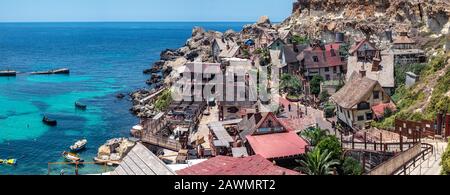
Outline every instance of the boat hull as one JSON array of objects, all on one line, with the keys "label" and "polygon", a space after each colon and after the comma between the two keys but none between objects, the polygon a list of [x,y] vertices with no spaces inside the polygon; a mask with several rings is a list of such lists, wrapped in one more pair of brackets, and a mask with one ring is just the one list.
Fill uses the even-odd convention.
[{"label": "boat hull", "polygon": [[13,77],[17,75],[16,71],[0,71],[0,76],[3,77]]}]

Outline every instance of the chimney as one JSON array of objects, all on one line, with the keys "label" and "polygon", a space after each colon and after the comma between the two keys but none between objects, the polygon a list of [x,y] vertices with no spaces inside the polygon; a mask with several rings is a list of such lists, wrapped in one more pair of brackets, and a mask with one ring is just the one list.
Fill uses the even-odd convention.
[{"label": "chimney", "polygon": [[363,63],[361,67],[359,74],[360,72],[360,76],[363,77],[361,78],[366,77],[366,71]]},{"label": "chimney", "polygon": [[379,50],[377,51],[376,52],[376,53],[373,59],[372,66],[372,71],[375,72],[379,71],[380,69],[381,55]]}]

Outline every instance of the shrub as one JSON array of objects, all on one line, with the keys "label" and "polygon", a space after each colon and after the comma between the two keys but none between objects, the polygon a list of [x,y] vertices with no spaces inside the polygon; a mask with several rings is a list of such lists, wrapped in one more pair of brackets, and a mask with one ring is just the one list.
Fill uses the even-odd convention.
[{"label": "shrub", "polygon": [[442,157],[441,166],[442,164],[442,171],[441,171],[443,175],[450,175],[450,143]]},{"label": "shrub", "polygon": [[168,108],[168,107],[172,101],[172,95],[170,90],[168,89],[167,89],[160,95],[155,103],[155,107],[158,111],[162,111]]},{"label": "shrub", "polygon": [[342,164],[342,168],[344,175],[362,175],[363,173],[363,168],[360,162],[357,160],[351,157],[347,157]]},{"label": "shrub", "polygon": [[317,148],[323,151],[329,151],[331,154],[333,159],[340,159],[342,154],[342,149],[341,144],[337,137],[335,136],[325,136],[325,138],[320,141],[317,146]]}]

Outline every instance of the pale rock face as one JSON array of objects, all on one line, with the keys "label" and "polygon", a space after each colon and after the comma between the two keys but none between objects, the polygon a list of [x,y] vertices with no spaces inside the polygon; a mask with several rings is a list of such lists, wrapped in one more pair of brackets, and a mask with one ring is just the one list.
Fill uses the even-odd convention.
[{"label": "pale rock face", "polygon": [[257,24],[258,25],[271,25],[271,22],[268,16],[261,16],[258,21]]}]

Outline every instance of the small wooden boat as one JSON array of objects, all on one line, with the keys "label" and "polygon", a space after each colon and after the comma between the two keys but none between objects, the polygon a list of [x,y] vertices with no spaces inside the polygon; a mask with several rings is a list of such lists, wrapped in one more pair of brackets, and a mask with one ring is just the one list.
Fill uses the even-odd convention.
[{"label": "small wooden boat", "polygon": [[42,120],[44,124],[51,126],[56,126],[57,125],[57,121],[52,119],[50,119],[46,116],[44,116],[43,120]]},{"label": "small wooden boat", "polygon": [[30,74],[39,75],[54,74],[70,74],[70,70],[66,68],[61,69],[51,70],[47,71],[33,72]]},{"label": "small wooden boat", "polygon": [[87,109],[87,105],[85,105],[79,102],[75,102],[75,107],[82,110],[86,110]]},{"label": "small wooden boat", "polygon": [[0,71],[0,76],[8,77],[12,76],[16,76],[17,72],[15,71],[5,70],[7,71]]},{"label": "small wooden boat", "polygon": [[80,151],[84,149],[85,149],[85,148],[87,144],[87,140],[85,139],[81,140],[80,140],[74,143],[74,145],[70,146],[71,151],[75,152]]},{"label": "small wooden boat", "polygon": [[80,158],[78,154],[68,152],[64,151],[62,154],[62,155],[65,160],[65,161],[75,163],[80,162],[84,162],[84,160]]},{"label": "small wooden boat", "polygon": [[0,164],[3,164],[13,166],[17,164],[17,159],[0,159]]}]

